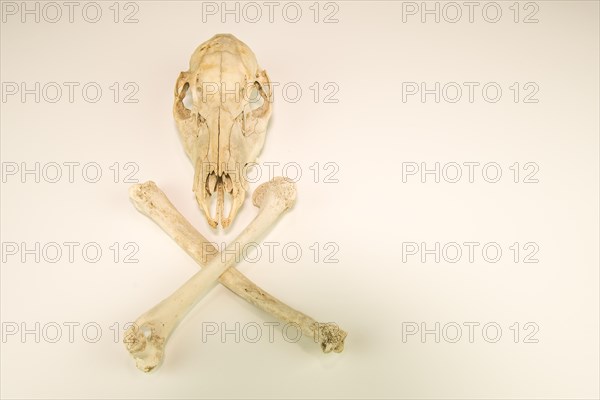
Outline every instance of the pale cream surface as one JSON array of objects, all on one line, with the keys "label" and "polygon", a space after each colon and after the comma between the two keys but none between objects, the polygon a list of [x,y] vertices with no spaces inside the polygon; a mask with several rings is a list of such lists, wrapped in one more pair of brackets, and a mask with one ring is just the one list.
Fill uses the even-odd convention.
[{"label": "pale cream surface", "polygon": [[[66,8],[57,24],[7,15],[0,27],[0,75],[5,95],[8,82],[46,85],[55,81],[63,89],[62,98],[54,104],[52,84],[36,103],[33,96],[10,95],[1,101],[0,153],[5,173],[14,164],[47,167],[38,184],[32,175],[8,175],[2,184],[0,226],[3,243],[60,244],[63,257],[52,263],[53,247],[40,260],[4,249],[0,273],[2,337],[0,344],[0,390],[3,398],[598,398],[599,307],[598,210],[599,11],[597,1],[537,1],[536,23],[521,22],[536,9],[520,6],[517,24],[511,2],[500,2],[501,20],[494,24],[482,18],[483,1],[468,22],[468,9],[462,5],[462,19],[452,24],[454,10],[447,7],[438,24],[431,15],[411,14],[415,3],[349,1],[320,4],[317,24],[311,2],[300,2],[301,20],[293,24],[282,18],[283,2],[273,12],[273,23],[261,2],[262,19],[252,24],[253,10],[240,4],[240,17],[203,13],[203,2],[136,2],[138,24],[113,23],[112,2],[102,2],[102,19],[94,24],[81,19],[82,2],[70,24]],[[153,179],[188,220],[210,240],[227,245],[257,214],[248,197],[228,231],[212,231],[189,188],[195,174],[181,143],[172,116],[174,82],[179,72],[187,70],[191,51],[217,33],[232,33],[249,45],[276,86],[272,116],[259,162],[272,162],[273,175],[300,175],[297,203],[264,240],[278,243],[271,263],[265,246],[257,263],[241,262],[236,267],[272,295],[316,318],[333,317],[348,333],[343,354],[324,354],[308,337],[292,343],[294,332],[275,325],[269,341],[270,318],[222,287],[215,288],[188,316],[173,336],[163,366],[153,374],[140,374],[122,345],[123,325],[174,291],[197,271],[194,261],[128,201],[128,173],[141,182]],[[103,174],[96,184],[82,179],[82,166],[95,161]],[[81,251],[86,243],[98,243],[103,255],[97,263],[85,261]],[[82,87],[96,81],[103,94],[96,104],[82,98]],[[482,246],[498,244],[503,254],[496,264],[483,259]],[[440,82],[438,104],[434,95],[407,94],[413,87],[432,89]],[[502,96],[495,104],[485,99],[481,88],[490,83],[488,97],[500,86]],[[136,263],[124,263],[128,242],[137,243]],[[421,168],[433,169],[440,162],[440,183],[429,173],[421,183]],[[249,194],[269,178],[269,168],[263,165],[261,178],[249,185]],[[53,162],[61,165],[62,179],[52,184]],[[70,262],[65,242],[80,242]],[[489,183],[495,167],[496,162],[503,174],[497,183]],[[78,82],[71,104],[65,82]],[[65,162],[78,162],[71,184]],[[425,253],[409,254],[413,244],[425,243]],[[470,184],[466,163],[479,163]],[[479,242],[470,263],[466,243]],[[39,344],[33,332],[21,337],[21,327],[34,331],[38,321]],[[439,243],[439,262],[426,252]],[[103,330],[96,343],[88,343],[96,336],[94,323]],[[536,263],[524,263],[537,246]],[[120,6],[119,21],[133,11]],[[456,247],[458,243],[463,257],[452,263]],[[63,335],[52,344],[56,323]],[[458,163],[462,178],[451,184]],[[535,169],[536,183],[523,183]],[[70,343],[68,323],[77,323]],[[495,344],[491,342],[498,326],[502,334]],[[112,246],[116,241],[120,250],[116,261]],[[454,104],[456,85],[463,96]],[[110,88],[117,81],[119,100]],[[251,342],[258,325],[261,337]],[[295,248],[303,252],[294,264]],[[138,103],[124,103],[127,94]],[[297,87],[303,95],[294,103]],[[407,174],[416,164],[419,173]]]}]

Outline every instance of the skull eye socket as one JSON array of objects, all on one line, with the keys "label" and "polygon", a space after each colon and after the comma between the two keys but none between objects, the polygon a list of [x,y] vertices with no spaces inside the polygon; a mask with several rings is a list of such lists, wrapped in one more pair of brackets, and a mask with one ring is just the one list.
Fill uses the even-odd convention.
[{"label": "skull eye socket", "polygon": [[198,112],[193,113],[193,96],[192,91],[188,82],[186,82],[181,89],[177,95],[177,111],[180,118],[184,119],[188,119],[195,115],[197,123],[205,123],[205,118]]},{"label": "skull eye socket", "polygon": [[190,111],[192,110],[193,102],[193,97],[192,92],[189,88],[189,83],[186,83],[184,87],[185,95],[182,100],[182,105],[183,103],[184,108]]},{"label": "skull eye socket", "polygon": [[254,117],[260,117],[268,110],[269,106],[269,98],[265,92],[262,86],[259,82],[255,81],[252,87],[249,92],[249,110]]},{"label": "skull eye socket", "polygon": [[255,83],[249,93],[249,108],[251,112],[255,111],[263,106],[265,101],[260,92],[258,87],[256,83]]},{"label": "skull eye socket", "polygon": [[237,118],[237,120],[241,127],[243,135],[247,135],[253,132],[259,119],[268,111],[268,98],[261,86],[258,82],[255,82],[246,92],[246,100],[248,101],[241,113]]},{"label": "skull eye socket", "polygon": [[[185,105],[184,99],[189,95],[191,98],[191,92],[189,89],[189,83],[186,82],[180,89],[176,90],[176,97],[175,108],[177,115],[180,119],[186,119],[190,118],[191,114],[191,108]],[[178,84],[179,87],[179,81]]]}]

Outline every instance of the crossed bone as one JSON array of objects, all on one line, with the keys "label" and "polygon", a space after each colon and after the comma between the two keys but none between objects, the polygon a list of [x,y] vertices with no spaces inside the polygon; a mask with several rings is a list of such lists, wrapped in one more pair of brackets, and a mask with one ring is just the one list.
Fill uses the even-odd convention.
[{"label": "crossed bone", "polygon": [[254,205],[260,208],[259,213],[219,258],[217,249],[200,234],[179,212],[153,181],[131,186],[130,196],[136,208],[155,222],[189,254],[202,268],[176,291],[157,305],[139,317],[126,333],[124,341],[127,349],[135,360],[138,368],[145,372],[149,372],[159,366],[163,360],[166,342],[178,324],[194,306],[214,285],[217,280],[234,293],[260,309],[269,313],[283,322],[294,324],[301,329],[303,334],[313,337],[325,353],[343,351],[346,333],[333,323],[319,323],[312,318],[288,306],[256,285],[234,267],[235,261],[240,259],[240,254],[245,245],[256,241],[265,234],[278,218],[282,214],[295,203],[296,189],[294,183],[282,177],[277,177],[272,180],[259,186],[252,195]]}]

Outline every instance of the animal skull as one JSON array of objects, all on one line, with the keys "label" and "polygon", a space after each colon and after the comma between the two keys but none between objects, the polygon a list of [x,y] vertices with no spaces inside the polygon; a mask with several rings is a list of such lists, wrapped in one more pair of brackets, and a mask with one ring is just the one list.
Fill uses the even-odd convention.
[{"label": "animal skull", "polygon": [[[268,122],[272,111],[270,82],[266,71],[260,69],[255,56],[249,47],[230,34],[218,34],[198,47],[191,56],[189,71],[180,73],[175,86],[174,117],[187,154],[194,165],[195,173],[193,188],[197,201],[203,210],[210,225],[215,228],[219,222],[225,228],[233,221],[245,198],[247,183],[243,176],[249,164],[255,161],[263,146]],[[231,195],[231,208],[226,218],[224,215],[224,192]],[[210,210],[211,196],[217,192],[216,216],[212,216]],[[186,96],[191,94],[191,103],[186,101]]]}]

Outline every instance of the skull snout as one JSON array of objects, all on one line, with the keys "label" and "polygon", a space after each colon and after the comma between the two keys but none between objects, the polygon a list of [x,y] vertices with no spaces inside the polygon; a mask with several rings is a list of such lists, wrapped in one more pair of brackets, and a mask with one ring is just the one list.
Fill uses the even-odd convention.
[{"label": "skull snout", "polygon": [[208,167],[202,168],[205,172],[200,176],[195,189],[196,199],[206,216],[208,223],[214,228],[220,224],[223,228],[227,228],[236,216],[240,208],[245,195],[245,190],[238,178],[241,172],[239,169],[231,170],[224,167],[220,168],[214,163],[209,163]]}]

